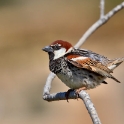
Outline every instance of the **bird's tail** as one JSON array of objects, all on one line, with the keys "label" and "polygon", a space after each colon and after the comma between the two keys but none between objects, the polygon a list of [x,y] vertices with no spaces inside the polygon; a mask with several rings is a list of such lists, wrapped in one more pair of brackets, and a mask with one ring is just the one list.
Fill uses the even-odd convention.
[{"label": "bird's tail", "polygon": [[117,67],[124,61],[124,57],[120,58],[119,58],[112,60],[111,59],[107,66],[110,70],[113,70]]}]

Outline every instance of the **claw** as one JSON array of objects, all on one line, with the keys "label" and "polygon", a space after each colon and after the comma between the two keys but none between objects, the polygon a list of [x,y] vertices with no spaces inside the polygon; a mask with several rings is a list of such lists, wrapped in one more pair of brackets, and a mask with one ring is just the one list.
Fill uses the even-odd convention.
[{"label": "claw", "polygon": [[77,97],[77,101],[78,100],[79,94],[81,90],[87,90],[87,88],[86,87],[82,87],[82,88],[77,89],[76,88],[75,93]]},{"label": "claw", "polygon": [[[75,93],[77,97],[77,101],[78,100],[79,94],[81,90],[86,90],[88,88],[85,87],[81,87],[83,88],[75,89]],[[69,102],[68,99],[70,92],[74,91],[74,89],[69,89],[65,94],[65,96],[67,100],[67,102]]]},{"label": "claw", "polygon": [[71,91],[74,91],[74,89],[69,89],[65,94],[65,96],[67,100],[67,102],[69,102],[68,99],[69,95]]}]

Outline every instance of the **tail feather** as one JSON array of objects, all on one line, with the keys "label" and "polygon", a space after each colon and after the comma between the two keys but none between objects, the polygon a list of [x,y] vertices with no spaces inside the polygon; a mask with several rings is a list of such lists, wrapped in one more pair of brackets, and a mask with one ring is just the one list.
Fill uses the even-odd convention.
[{"label": "tail feather", "polygon": [[112,76],[111,78],[116,81],[116,82],[121,83],[119,80]]},{"label": "tail feather", "polygon": [[104,84],[109,84],[105,81],[101,82]]},{"label": "tail feather", "polygon": [[109,69],[113,70],[117,67],[124,61],[124,56],[123,58],[119,58],[109,61],[111,62],[107,65]]}]

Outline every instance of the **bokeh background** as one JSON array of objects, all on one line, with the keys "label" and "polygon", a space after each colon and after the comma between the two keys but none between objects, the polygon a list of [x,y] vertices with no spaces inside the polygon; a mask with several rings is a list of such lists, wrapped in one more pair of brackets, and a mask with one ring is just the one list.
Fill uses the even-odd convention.
[{"label": "bokeh background", "polygon": [[[45,46],[58,39],[66,40],[70,42],[74,45],[80,39],[83,34],[94,22],[98,20],[99,16],[99,0],[87,0],[89,1],[83,0],[39,0],[0,0],[0,124],[53,124],[57,123],[61,124],[65,123],[78,124],[91,124],[92,122],[86,109],[82,101],[80,100],[69,100],[69,104],[65,101],[47,102],[42,99],[42,94],[46,79],[49,73],[48,62],[48,55],[40,49]],[[103,124],[124,124],[124,62],[116,69],[113,75],[123,83],[119,84],[114,81],[110,79],[107,79],[108,85],[102,85],[92,90],[86,91],[89,93],[98,113],[101,120]],[[89,49],[111,58],[121,57],[124,56],[124,10],[121,11],[111,18],[109,22],[108,22],[100,28],[93,34],[89,38],[83,45],[82,48]],[[51,93],[54,92],[66,91],[69,89],[57,78],[53,81]],[[124,0],[106,0],[105,11],[107,12]]]}]

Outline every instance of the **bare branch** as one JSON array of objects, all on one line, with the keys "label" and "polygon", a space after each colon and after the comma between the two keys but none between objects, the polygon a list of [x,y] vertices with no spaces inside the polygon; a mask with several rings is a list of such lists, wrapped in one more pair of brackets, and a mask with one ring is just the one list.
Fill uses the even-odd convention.
[{"label": "bare branch", "polygon": [[82,90],[79,94],[79,96],[83,101],[89,113],[92,120],[93,124],[101,124],[101,123],[96,110],[91,100],[89,94],[88,96],[88,92],[87,94],[86,92]]},{"label": "bare branch", "polygon": [[100,0],[100,19],[104,18],[104,10],[105,6],[104,5],[105,1],[104,0]]},{"label": "bare branch", "polygon": [[[47,95],[45,95],[44,94],[43,99],[49,102],[52,101],[65,100],[67,100],[65,96],[65,93],[67,92],[61,92],[59,93],[55,93]],[[68,99],[77,99],[77,97],[74,91],[72,92],[70,92],[69,95]]]},{"label": "bare branch", "polygon": [[[74,47],[77,48],[81,46],[91,34],[95,32],[96,30],[97,29],[108,21],[112,16],[123,8],[124,8],[124,2],[123,2],[119,5],[117,6],[105,15],[104,14],[104,0],[101,0],[100,3],[100,19],[89,28],[85,33]],[[56,93],[50,94],[51,83],[55,77],[55,74],[51,73],[50,73],[47,79],[46,84],[44,87],[43,95],[43,99],[47,101],[52,101],[63,100],[67,99],[65,97],[65,92]],[[86,92],[82,90],[79,94],[79,98],[81,98],[83,100],[86,107],[91,117],[94,124],[101,124],[100,120],[91,100],[89,96]],[[69,94],[69,99],[76,99],[77,97],[74,91]]]},{"label": "bare branch", "polygon": [[[83,101],[87,109],[94,124],[101,124],[100,120],[93,104],[91,101],[90,97],[89,96],[87,92],[86,94],[86,92],[82,90],[79,94],[79,99],[80,97]],[[47,102],[62,100],[66,100],[65,93],[67,92],[62,92],[58,93],[55,93],[47,95],[45,95],[44,94],[43,99],[49,101]],[[69,98],[70,99],[77,99],[77,96],[74,91],[70,92],[68,99]]]},{"label": "bare branch", "polygon": [[119,5],[118,5],[104,16],[104,18],[103,16],[101,20],[101,18],[90,27],[81,38],[75,46],[75,48],[77,48],[81,46],[91,34],[95,32],[96,30],[97,29],[104,24],[114,15],[118,12],[123,8],[124,8],[124,2],[123,2]]},{"label": "bare branch", "polygon": [[43,96],[46,95],[50,94],[51,84],[56,75],[55,74],[51,72],[47,78],[46,83],[44,87],[43,94]]}]

